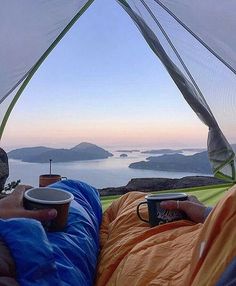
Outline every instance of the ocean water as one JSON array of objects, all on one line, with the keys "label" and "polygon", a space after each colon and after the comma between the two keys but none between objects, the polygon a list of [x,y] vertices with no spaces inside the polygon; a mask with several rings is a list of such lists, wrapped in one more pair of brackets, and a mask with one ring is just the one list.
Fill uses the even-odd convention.
[{"label": "ocean water", "polygon": [[[121,159],[120,152],[110,150],[115,156],[106,159],[81,161],[62,163],[52,163],[52,173],[59,174],[70,179],[77,179],[92,185],[97,188],[114,187],[124,186],[133,178],[155,178],[159,177],[168,178],[180,178],[185,176],[206,175],[197,173],[157,171],[146,170],[132,169],[127,166],[131,163],[143,160],[150,156],[155,156],[148,154],[143,154],[139,152],[125,153],[129,156]],[[22,183],[34,186],[38,186],[40,175],[49,173],[49,163],[28,163],[17,160],[9,159],[10,174],[7,182],[20,179]],[[184,152],[185,155],[191,155],[195,152]]]}]

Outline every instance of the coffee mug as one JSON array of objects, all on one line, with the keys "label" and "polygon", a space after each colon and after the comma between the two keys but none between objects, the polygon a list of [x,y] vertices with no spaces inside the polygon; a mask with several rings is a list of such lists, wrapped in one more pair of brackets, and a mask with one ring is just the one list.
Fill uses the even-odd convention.
[{"label": "coffee mug", "polygon": [[[173,221],[184,219],[186,218],[185,214],[182,211],[178,210],[166,210],[160,207],[160,203],[163,201],[171,200],[175,200],[182,201],[187,200],[188,196],[184,193],[167,193],[163,194],[153,194],[145,196],[146,201],[140,202],[137,207],[137,214],[140,220],[149,223],[151,227]],[[140,214],[140,206],[146,204],[147,204],[148,209],[148,213],[149,219],[147,220],[143,219]]]},{"label": "coffee mug", "polygon": [[45,187],[58,181],[61,181],[63,179],[68,179],[65,177],[60,176],[62,175],[56,174],[44,174],[39,176],[39,187]]},{"label": "coffee mug", "polygon": [[60,189],[54,188],[50,188],[41,187],[37,188],[28,189],[24,194],[23,202],[24,208],[28,210],[49,209],[57,209],[57,215],[53,220],[47,221],[42,222],[43,226],[49,231],[60,231],[66,226],[70,202],[74,199],[74,196],[69,192]]}]

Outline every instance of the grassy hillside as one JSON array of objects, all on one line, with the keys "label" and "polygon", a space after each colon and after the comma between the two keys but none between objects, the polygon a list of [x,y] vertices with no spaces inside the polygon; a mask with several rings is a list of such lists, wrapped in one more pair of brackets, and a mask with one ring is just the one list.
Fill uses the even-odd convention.
[{"label": "grassy hillside", "polygon": [[[209,206],[213,206],[214,205],[223,197],[226,190],[230,188],[233,184],[222,184],[224,185],[219,185],[200,187],[186,189],[170,190],[171,191],[166,190],[158,193],[162,193],[169,192],[173,193],[176,192],[184,192],[188,194],[189,195],[195,195],[200,201]],[[101,197],[102,206],[104,211],[108,208],[113,201],[119,197],[120,196],[103,196],[105,197]]]}]

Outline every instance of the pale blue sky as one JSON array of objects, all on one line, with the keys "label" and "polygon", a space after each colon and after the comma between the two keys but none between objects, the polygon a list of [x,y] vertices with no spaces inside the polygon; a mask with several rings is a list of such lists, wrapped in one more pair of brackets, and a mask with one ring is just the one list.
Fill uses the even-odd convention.
[{"label": "pale blue sky", "polygon": [[3,144],[9,148],[17,146],[28,146],[43,145],[61,147],[70,147],[83,141],[87,141],[104,146],[120,145],[125,146],[183,147],[206,147],[207,128],[203,125],[184,100],[161,64],[148,46],[132,21],[115,1],[107,0],[96,0],[48,57],[31,81],[15,107],[7,125],[3,139]]}]

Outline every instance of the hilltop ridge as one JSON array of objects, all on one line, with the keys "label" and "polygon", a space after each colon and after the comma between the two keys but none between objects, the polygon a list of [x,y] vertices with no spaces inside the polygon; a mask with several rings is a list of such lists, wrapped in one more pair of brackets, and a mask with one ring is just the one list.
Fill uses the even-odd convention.
[{"label": "hilltop ridge", "polygon": [[207,152],[205,150],[204,152],[193,154],[195,155],[187,156],[178,153],[159,156],[152,156],[147,158],[146,161],[141,161],[129,164],[130,168],[138,169],[153,170],[168,171],[177,172],[184,172],[188,171],[189,172],[198,173],[211,174],[212,172]]},{"label": "hilltop ridge", "polygon": [[94,144],[86,142],[83,142],[69,149],[62,148],[60,149],[41,146],[35,147],[29,147],[16,149],[8,152],[8,157],[12,159],[20,160],[24,162],[39,163],[46,163],[51,159],[55,162],[68,162],[84,160],[105,159],[109,157],[113,156],[113,154],[98,146]]}]

